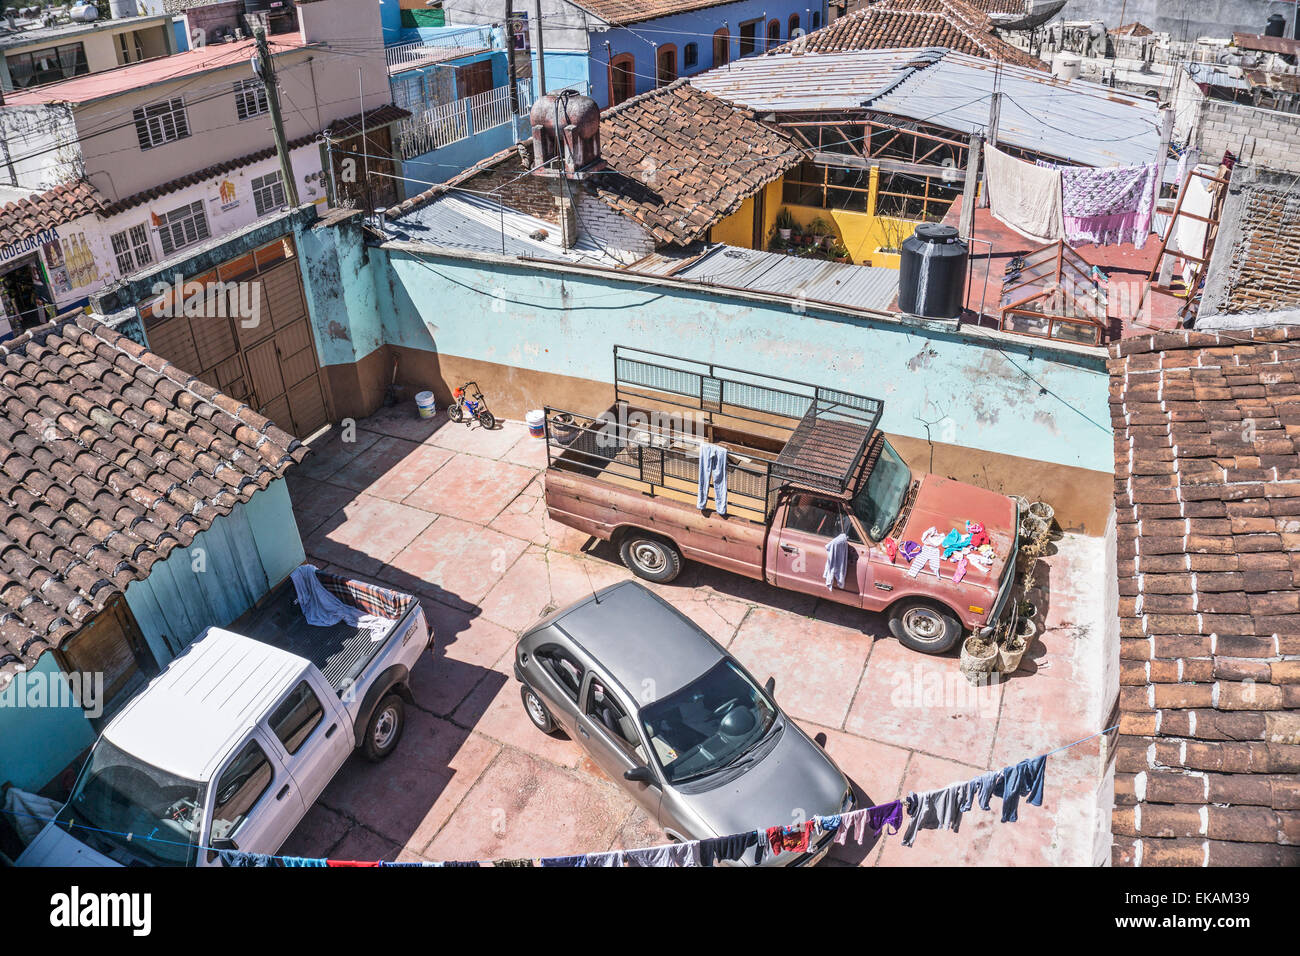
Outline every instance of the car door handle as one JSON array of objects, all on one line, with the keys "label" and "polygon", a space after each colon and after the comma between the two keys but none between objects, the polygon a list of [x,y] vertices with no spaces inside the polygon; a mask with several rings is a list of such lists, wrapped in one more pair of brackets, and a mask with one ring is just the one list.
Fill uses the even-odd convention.
[{"label": "car door handle", "polygon": [[800,554],[800,549],[792,546],[783,544],[780,547],[783,552],[789,554]]},{"label": "car door handle", "polygon": [[286,783],[277,794],[276,799],[278,801],[283,800],[288,794],[291,788],[290,784]]},{"label": "car door handle", "polygon": [[338,725],[334,724],[329,727],[325,734],[325,736],[327,739],[332,737],[338,729]]},{"label": "car door handle", "polygon": [[578,726],[577,730],[578,730],[579,735],[585,738],[589,738],[590,736],[588,732],[581,726]]}]

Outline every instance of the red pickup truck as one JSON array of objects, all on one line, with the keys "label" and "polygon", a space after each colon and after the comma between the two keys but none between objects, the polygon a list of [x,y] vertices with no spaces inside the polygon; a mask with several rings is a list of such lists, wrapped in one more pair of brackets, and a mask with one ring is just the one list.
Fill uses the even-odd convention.
[{"label": "red pickup truck", "polygon": [[[638,576],[657,583],[673,580],[686,558],[784,588],[887,614],[892,633],[907,647],[933,655],[950,650],[967,630],[990,634],[1001,626],[1014,626],[1013,582],[1017,542],[1016,504],[1004,495],[927,473],[914,473],[877,429],[884,404],[874,398],[620,346],[615,347],[615,404],[595,417],[547,407],[545,413],[548,465],[544,492],[552,519],[617,545],[623,562]],[[698,507],[701,443],[726,449],[726,515],[717,512],[717,483],[706,483],[706,507]],[[828,544],[842,532],[848,539],[843,582],[826,580]]]}]

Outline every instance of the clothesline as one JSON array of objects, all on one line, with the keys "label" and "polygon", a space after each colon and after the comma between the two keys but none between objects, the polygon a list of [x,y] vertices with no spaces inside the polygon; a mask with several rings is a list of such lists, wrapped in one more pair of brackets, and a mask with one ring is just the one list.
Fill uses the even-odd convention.
[{"label": "clothesline", "polygon": [[[856,843],[864,838],[864,821],[868,821],[877,834],[888,827],[891,835],[901,826],[901,809],[905,804],[914,820],[903,843],[909,846],[917,828],[919,811],[910,806],[916,799],[966,786],[966,810],[978,795],[981,809],[989,809],[988,797],[998,795],[991,790],[992,779],[1017,768],[1032,764],[1116,730],[1117,724],[998,771],[990,771],[964,784],[958,784],[921,794],[911,793],[904,799],[831,816],[817,817],[792,826],[778,826],[705,840],[665,844],[628,851],[613,851],[565,856],[487,861],[494,866],[587,866],[618,866],[641,857],[663,862],[631,862],[635,866],[677,866],[712,865],[718,859],[738,860],[749,848],[758,846],[758,855],[763,853],[761,840],[766,833],[774,853],[805,850],[812,840],[812,827],[819,827],[819,834],[836,832],[835,842],[845,844],[849,828],[854,829]],[[69,828],[119,837],[218,853],[227,865],[303,867],[455,866],[480,867],[480,861],[446,861],[435,863],[394,863],[379,861],[344,861],[231,851],[156,837],[100,828],[77,823]],[[0,810],[10,816],[32,819],[46,824],[56,822],[53,818],[14,811]],[[1031,796],[1030,803],[1041,806],[1042,776],[1038,776],[1038,801]],[[922,825],[918,828],[944,828],[942,822],[937,826]],[[709,863],[700,863],[704,855],[713,857]],[[1012,805],[1010,821],[1015,821],[1015,809]],[[981,788],[971,786],[988,780]],[[879,827],[873,817],[881,818]],[[736,851],[734,856],[722,855]]]}]

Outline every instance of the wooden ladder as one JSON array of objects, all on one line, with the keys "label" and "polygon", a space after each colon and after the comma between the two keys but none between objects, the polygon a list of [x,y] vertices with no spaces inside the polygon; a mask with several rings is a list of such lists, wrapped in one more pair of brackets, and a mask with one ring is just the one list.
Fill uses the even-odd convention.
[{"label": "wooden ladder", "polygon": [[[1137,315],[1141,316],[1148,294],[1152,291],[1186,299],[1179,313],[1180,320],[1185,318],[1199,297],[1199,289],[1212,256],[1230,173],[1228,166],[1220,165],[1215,176],[1189,168],[1180,186],[1177,200],[1166,231],[1161,240],[1160,250],[1154,262],[1137,308]],[[1180,217],[1206,223],[1206,234],[1201,257],[1181,251],[1172,254],[1193,264],[1192,271],[1183,275],[1183,289],[1160,285],[1159,278],[1161,267]],[[1183,211],[1182,206],[1187,193],[1187,188],[1193,177],[1210,181],[1214,192],[1209,216]]]}]

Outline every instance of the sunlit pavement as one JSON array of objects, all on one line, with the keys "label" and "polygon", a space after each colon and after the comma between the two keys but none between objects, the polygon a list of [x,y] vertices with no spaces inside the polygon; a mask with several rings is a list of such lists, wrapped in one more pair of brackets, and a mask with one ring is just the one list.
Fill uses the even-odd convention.
[{"label": "sunlit pavement", "polygon": [[[516,636],[550,608],[562,607],[603,586],[631,577],[610,547],[548,520],[541,496],[546,447],[520,424],[506,423],[495,431],[416,417],[411,402],[361,421],[350,443],[336,429],[289,477],[290,490],[309,559],[321,567],[419,595],[434,634],[434,649],[415,669],[404,737],[394,755],[380,765],[351,759],[290,838],[283,853],[344,859],[457,860],[563,855],[649,845],[665,841],[658,827],[568,739],[545,737],[527,720],[511,670]],[[959,676],[956,654],[935,659],[906,650],[889,636],[883,617],[690,564],[676,582],[654,588],[731,651],[760,680],[775,676],[777,701],[827,750],[855,785],[860,806],[889,802],[911,791],[937,788],[1060,746],[1102,729],[1085,723],[1101,697],[1100,630],[1105,565],[1101,540],[1066,535],[1037,569],[1040,638],[1031,646],[1020,671],[995,685],[974,689]],[[1018,823],[1000,824],[996,811],[967,813],[959,833],[923,831],[910,849],[895,835],[865,846],[836,847],[823,865],[1088,865],[1092,862],[1101,746],[1095,740],[1049,760],[1045,804],[1021,807]]]}]

